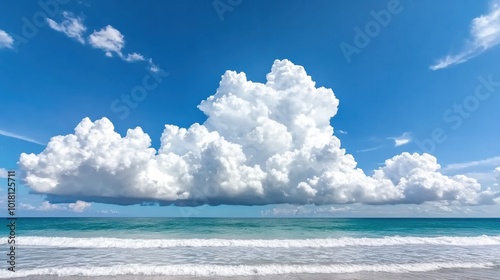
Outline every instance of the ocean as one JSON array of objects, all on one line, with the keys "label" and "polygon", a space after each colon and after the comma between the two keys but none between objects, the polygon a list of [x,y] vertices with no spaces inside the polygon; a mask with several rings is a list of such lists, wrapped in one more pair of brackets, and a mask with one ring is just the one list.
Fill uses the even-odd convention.
[{"label": "ocean", "polygon": [[16,230],[16,272],[7,271],[6,252],[8,252],[7,227],[2,227],[0,244],[5,269],[0,270],[0,279],[123,279],[128,280],[153,279],[366,279],[500,279],[500,219],[382,219],[300,218],[70,218],[18,218]]}]

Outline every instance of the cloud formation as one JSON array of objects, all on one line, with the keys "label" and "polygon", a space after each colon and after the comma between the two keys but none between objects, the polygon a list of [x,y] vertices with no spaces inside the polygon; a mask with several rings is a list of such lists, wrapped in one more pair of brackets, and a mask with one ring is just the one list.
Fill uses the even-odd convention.
[{"label": "cloud formation", "polygon": [[41,204],[41,206],[37,208],[36,209],[40,211],[45,211],[60,210],[64,209],[62,205],[54,204],[49,203],[51,202],[45,201]]},{"label": "cloud formation", "polygon": [[106,118],[94,121],[84,118],[72,134],[53,137],[44,151],[37,155],[23,153],[20,157],[20,166],[25,172],[24,181],[35,193],[46,194],[50,202],[72,202],[76,200],[120,204],[154,203],[185,206],[208,204],[258,205],[287,203],[294,204],[347,204],[351,203],[380,204],[423,203],[427,201],[453,201],[464,204],[499,203],[497,193],[482,190],[477,180],[461,175],[447,176],[440,173],[436,158],[428,154],[403,153],[388,160],[370,176],[357,167],[355,159],[343,149],[329,120],[336,115],[339,103],[332,90],[322,87],[317,88],[302,66],[295,65],[287,60],[275,60],[265,84],[249,81],[244,73],[226,71],[215,94],[202,101],[198,108],[208,116],[203,124],[196,123],[187,128],[167,124],[161,137],[161,147],[157,150],[151,147],[151,139],[140,127],[129,129],[123,137],[115,131],[112,123]]},{"label": "cloud formation", "polygon": [[82,201],[79,200],[74,203],[70,203],[66,205],[60,204],[53,204],[48,201],[43,201],[41,205],[37,207],[34,206],[30,204],[24,203],[20,203],[20,205],[21,209],[28,210],[44,211],[63,210],[67,210],[72,211],[76,213],[81,213],[83,212],[90,207],[91,207],[91,203],[89,203]]},{"label": "cloud formation", "polygon": [[83,211],[91,206],[91,203],[86,202],[78,200],[74,203],[72,203],[68,204],[68,208],[72,210],[77,213],[79,213],[83,212]]},{"label": "cloud formation", "polygon": [[86,30],[86,28],[83,23],[83,19],[79,17],[76,17],[69,12],[65,10],[62,14],[64,19],[60,24],[49,18],[47,20],[49,27],[56,31],[64,33],[67,37],[72,38],[83,44],[86,42],[83,36]]},{"label": "cloud formation", "polygon": [[20,203],[20,207],[21,209],[30,210],[34,210],[37,208],[35,207],[30,204],[24,203]]},{"label": "cloud formation", "polygon": [[349,212],[353,209],[349,206],[341,207],[328,206],[330,207],[321,207],[293,206],[287,207],[277,207],[267,210],[262,210],[260,213],[261,216],[332,216],[339,213],[344,213]]},{"label": "cloud formation", "polygon": [[0,135],[3,136],[12,138],[22,140],[28,142],[45,146],[46,144],[38,141],[29,137],[24,136],[9,132],[8,131],[0,130]]},{"label": "cloud formation", "polygon": [[394,140],[394,143],[395,147],[396,147],[408,144],[412,141],[412,138],[411,133],[407,132],[404,132],[401,136],[395,137],[391,137],[387,138],[390,139]]},{"label": "cloud formation", "polygon": [[8,176],[8,171],[6,169],[2,168],[0,168],[0,178],[7,178]]},{"label": "cloud formation", "polygon": [[[94,48],[103,50],[108,58],[116,55],[124,61],[131,62],[144,61],[148,63],[151,71],[156,72],[160,70],[151,58],[146,59],[142,54],[136,52],[125,54],[122,51],[125,45],[124,35],[117,29],[110,25],[107,26],[98,31],[96,30],[85,39],[85,33],[87,29],[81,17],[74,16],[70,11],[63,11],[62,15],[64,19],[59,23],[47,17],[47,22],[52,29],[65,34],[67,37],[72,38],[83,44],[87,42]],[[0,30],[0,49],[2,46],[2,30]]]},{"label": "cloud formation", "polygon": [[111,57],[115,54],[123,60],[129,62],[141,61],[145,61],[145,58],[140,54],[135,52],[130,54],[124,55],[122,52],[122,48],[124,47],[125,43],[124,37],[121,32],[110,25],[108,25],[99,31],[94,31],[88,38],[90,45],[95,48],[100,49],[104,51],[106,56]]},{"label": "cloud formation", "polygon": [[430,70],[436,70],[443,69],[447,67],[465,62],[479,55],[485,51],[499,44],[500,42],[500,1],[496,0],[491,3],[491,7],[489,13],[473,19],[471,25],[470,34],[471,38],[466,44],[461,52],[457,54],[451,54],[438,60],[438,62],[430,66]]},{"label": "cloud formation", "polygon": [[120,56],[124,56],[121,51],[125,44],[124,37],[121,32],[110,25],[108,25],[99,31],[94,31],[89,37],[89,42],[92,47],[100,49],[106,52],[106,56],[112,57],[114,52]]},{"label": "cloud formation", "polygon": [[0,49],[5,48],[13,49],[14,40],[12,36],[11,36],[5,31],[1,29],[0,30]]},{"label": "cloud formation", "polygon": [[443,168],[443,172],[451,172],[460,170],[467,169],[474,167],[487,167],[496,166],[500,165],[500,156],[495,156],[497,157],[493,157],[481,160],[467,162],[461,163],[450,164]]}]

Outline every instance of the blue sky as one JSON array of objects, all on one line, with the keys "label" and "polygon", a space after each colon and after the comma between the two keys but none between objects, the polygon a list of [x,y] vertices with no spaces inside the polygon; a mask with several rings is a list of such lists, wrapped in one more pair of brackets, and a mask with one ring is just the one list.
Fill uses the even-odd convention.
[{"label": "blue sky", "polygon": [[[498,128],[500,96],[500,70],[497,65],[500,60],[500,8],[495,1],[371,1],[367,2],[337,1],[202,1],[43,1],[49,10],[34,1],[1,1],[0,6],[0,123],[0,168],[18,171],[19,181],[26,171],[18,165],[22,153],[40,154],[53,136],[73,134],[76,126],[87,116],[92,122],[105,117],[113,123],[115,131],[124,136],[129,128],[140,127],[151,139],[151,147],[158,150],[165,123],[187,128],[194,123],[203,123],[208,117],[196,106],[216,92],[222,75],[228,70],[245,73],[248,80],[265,84],[275,59],[286,59],[295,65],[302,66],[318,87],[331,88],[340,102],[337,114],[329,121],[347,154],[353,155],[358,166],[369,176],[387,160],[405,152],[428,152],[436,158],[444,175],[464,174],[479,181],[482,189],[500,190],[493,171],[500,166],[500,132]],[[22,184],[18,189],[19,216],[99,216],[104,215],[133,216],[180,216],[184,215],[221,216],[319,215],[325,213],[336,216],[498,216],[499,205],[458,204],[452,201],[436,200],[417,205],[410,203],[379,205],[328,203],[322,206],[277,204],[258,206],[220,205],[190,209],[173,206],[123,206],[93,201],[87,197],[59,204],[42,194],[30,194],[32,187]],[[134,105],[127,105],[122,96],[129,96],[146,81],[149,86],[140,101],[131,101]],[[378,15],[391,15],[381,24],[376,22]],[[475,94],[477,87],[484,98],[479,99]],[[355,52],[346,54],[346,46]],[[363,31],[364,43],[357,30]]]}]

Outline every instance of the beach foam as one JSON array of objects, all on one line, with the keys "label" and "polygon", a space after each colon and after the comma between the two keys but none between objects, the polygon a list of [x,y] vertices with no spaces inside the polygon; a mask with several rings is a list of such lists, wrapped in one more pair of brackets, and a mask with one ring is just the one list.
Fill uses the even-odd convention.
[{"label": "beach foam", "polygon": [[[65,248],[160,248],[183,247],[244,247],[267,248],[328,248],[352,246],[370,246],[374,247],[387,246],[416,245],[473,246],[500,245],[500,236],[483,236],[465,237],[451,237],[447,236],[433,237],[412,237],[390,236],[379,238],[355,238],[351,237],[320,239],[277,239],[273,240],[259,239],[251,239],[247,240],[239,239],[131,239],[100,237],[88,238],[55,237],[25,236],[18,237],[16,241],[20,246],[35,246]],[[7,240],[1,240],[0,244],[5,245]]]},{"label": "beach foam", "polygon": [[[442,269],[461,268],[485,268],[494,267],[493,263],[484,263],[437,262],[433,263],[390,264],[367,265],[357,264],[313,265],[180,265],[158,266],[122,265],[103,267],[71,267],[41,268],[26,270],[20,270],[16,272],[15,277],[22,277],[40,275],[65,276],[106,276],[129,275],[145,275],[150,276],[154,275],[177,276],[240,276],[263,275],[292,274],[330,274],[364,272],[384,272],[393,273],[424,272]],[[0,272],[0,278],[4,279],[12,277],[12,273],[5,270]]]}]

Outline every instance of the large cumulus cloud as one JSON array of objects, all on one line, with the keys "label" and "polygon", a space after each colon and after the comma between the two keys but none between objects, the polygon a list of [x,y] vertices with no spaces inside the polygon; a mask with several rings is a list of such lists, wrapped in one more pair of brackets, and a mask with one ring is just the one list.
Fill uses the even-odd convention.
[{"label": "large cumulus cloud", "polygon": [[228,71],[224,74],[216,93],[205,100],[197,107],[208,116],[203,124],[196,123],[187,129],[167,124],[161,137],[161,147],[157,150],[151,147],[151,138],[140,128],[130,129],[124,137],[115,132],[112,122],[105,118],[93,121],[85,117],[75,129],[74,134],[53,137],[41,154],[21,154],[20,165],[25,172],[25,182],[36,193],[47,194],[49,201],[62,202],[81,200],[91,202],[126,204],[157,202],[163,205],[173,204],[177,205],[226,204],[257,205],[277,203],[310,204],[357,203],[376,204],[422,203],[428,201],[454,201],[466,204],[493,203],[498,202],[497,194],[483,190],[476,180],[462,175],[450,177],[440,173],[436,158],[428,154],[404,153],[387,160],[384,166],[368,175],[358,168],[355,159],[343,149],[329,120],[336,115],[339,103],[332,90],[322,87],[318,88],[302,67],[285,60],[276,60],[265,84],[249,81],[244,73]]}]

